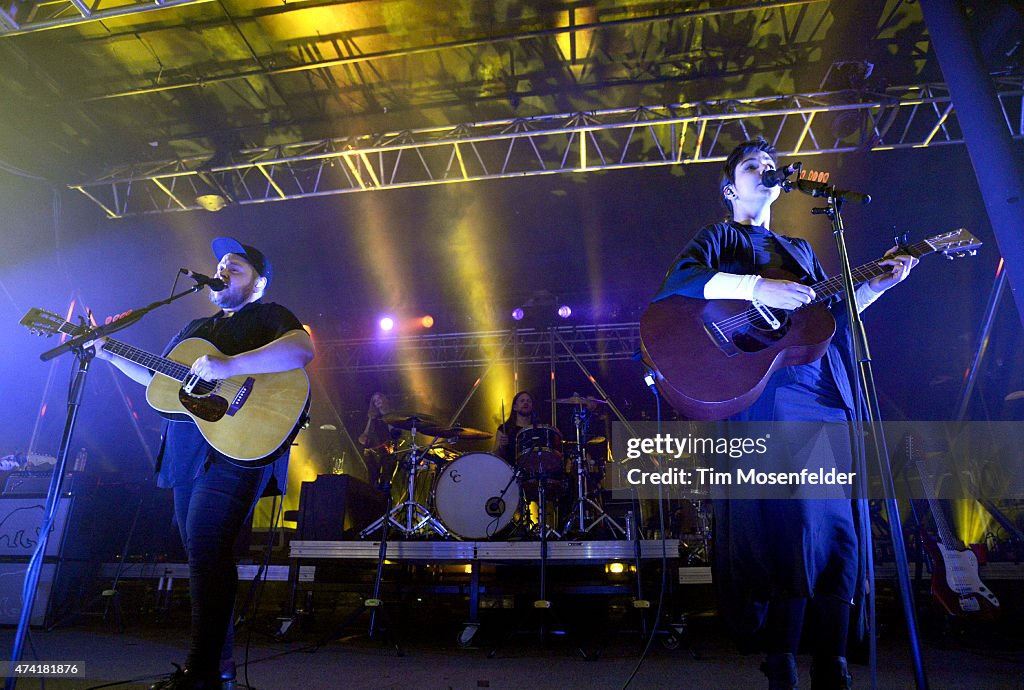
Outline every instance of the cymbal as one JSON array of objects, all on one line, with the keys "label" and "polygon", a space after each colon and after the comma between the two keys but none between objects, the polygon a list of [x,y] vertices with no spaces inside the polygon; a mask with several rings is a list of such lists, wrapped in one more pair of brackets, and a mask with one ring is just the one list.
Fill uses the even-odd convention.
[{"label": "cymbal", "polygon": [[[607,442],[607,438],[602,436],[597,436],[587,440],[586,445],[598,445],[603,444]],[[566,445],[576,445],[578,442],[571,440],[567,440],[563,442]]]},{"label": "cymbal", "polygon": [[578,395],[574,395],[569,397],[555,399],[554,402],[558,404],[586,405],[594,403],[607,404],[606,400],[601,399],[590,396],[584,397]]},{"label": "cymbal", "polygon": [[436,417],[423,413],[412,412],[407,414],[397,413],[385,415],[382,420],[390,426],[406,430],[410,430],[415,427],[419,431],[426,433],[425,428],[429,426],[435,427],[439,427],[443,424]]},{"label": "cymbal", "polygon": [[483,440],[493,438],[493,434],[480,430],[472,428],[457,426],[447,428],[439,426],[430,426],[417,430],[426,435],[444,438],[457,438],[460,440]]}]

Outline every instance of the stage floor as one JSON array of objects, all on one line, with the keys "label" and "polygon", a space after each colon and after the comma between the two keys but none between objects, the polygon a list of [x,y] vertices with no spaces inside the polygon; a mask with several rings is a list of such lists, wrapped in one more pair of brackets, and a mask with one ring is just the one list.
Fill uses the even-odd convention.
[{"label": "stage floor", "polygon": [[[307,634],[285,643],[274,642],[261,633],[254,634],[249,653],[249,686],[262,689],[367,688],[425,689],[526,688],[584,688],[594,690],[622,688],[640,659],[637,636],[619,634],[587,646],[589,661],[579,656],[573,639],[555,636],[543,645],[535,634],[518,636],[508,641],[491,659],[487,644],[461,649],[454,642],[454,632],[444,626],[401,625],[397,630],[405,656],[399,657],[392,647],[367,638],[365,618],[344,637],[312,651],[317,635]],[[170,662],[184,659],[188,638],[182,620],[167,628],[133,622],[123,635],[99,626],[33,632],[33,642],[40,659],[84,661],[87,677],[73,680],[47,679],[46,686],[49,690],[84,689],[99,686],[139,689],[171,670]],[[636,688],[765,688],[756,657],[737,655],[712,618],[695,620],[688,635],[689,646],[669,651],[656,642],[630,686]],[[937,631],[928,632],[924,644],[925,665],[932,688],[1020,688],[1022,681],[1022,654],[1018,639],[1015,651],[1007,640],[994,647],[983,638],[937,637]],[[913,688],[913,675],[907,645],[900,634],[879,641],[878,688]],[[867,667],[854,665],[855,687],[870,687]],[[808,657],[801,656],[801,687],[809,688]],[[0,630],[0,644],[9,650],[14,631]],[[19,688],[38,688],[37,679],[19,680]],[[241,663],[246,635],[242,633],[235,657]],[[240,670],[238,688],[246,687]]]}]

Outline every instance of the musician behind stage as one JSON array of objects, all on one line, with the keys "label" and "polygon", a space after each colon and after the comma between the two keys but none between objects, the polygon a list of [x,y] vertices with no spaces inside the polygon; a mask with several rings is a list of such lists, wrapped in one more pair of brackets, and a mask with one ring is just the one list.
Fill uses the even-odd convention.
[{"label": "musician behind stage", "polygon": [[516,462],[516,437],[519,431],[536,423],[535,403],[531,394],[527,391],[519,391],[513,399],[509,416],[497,429],[495,436],[494,454],[506,460],[510,465],[515,466]]},{"label": "musician behind stage", "polygon": [[[796,656],[806,613],[814,625],[812,683],[814,689],[851,687],[846,660],[847,633],[852,604],[861,592],[862,573],[850,500],[715,500],[714,575],[722,612],[743,649],[761,648],[768,656],[762,667],[771,689],[797,687]],[[796,309],[816,299],[811,285],[827,278],[808,241],[779,234],[771,229],[771,206],[781,190],[762,184],[762,174],[777,167],[775,149],[761,138],[740,145],[727,158],[720,184],[720,197],[729,211],[728,220],[703,227],[681,253],[667,275],[655,301],[676,294],[695,298],[757,300],[771,308]],[[851,374],[855,371],[845,306],[837,299],[830,306],[838,327],[825,356],[813,363],[782,368],[770,378],[760,398],[736,419],[756,421],[848,422],[852,414]],[[858,309],[863,309],[885,291],[905,279],[918,260],[892,251],[879,263],[892,269],[858,288],[855,295]],[[804,278],[802,282],[762,278],[758,274],[775,267]],[[850,446],[832,448],[839,469],[848,471],[853,458]]]},{"label": "musician behind stage", "polygon": [[[157,460],[158,485],[173,489],[176,521],[189,557],[190,591],[192,601],[190,650],[184,667],[151,687],[166,690],[221,688],[222,679],[234,678],[232,613],[238,584],[232,544],[259,497],[270,491],[282,494],[287,474],[287,452],[273,463],[257,470],[233,465],[207,443],[193,422],[165,422],[161,450]],[[313,343],[297,318],[286,307],[261,300],[273,274],[271,263],[260,250],[230,238],[217,238],[211,245],[218,263],[215,275],[227,285],[223,290],[210,292],[210,300],[221,310],[211,317],[196,319],[183,328],[167,346],[164,355],[185,338],[204,338],[225,354],[202,356],[192,364],[191,373],[209,381],[242,375],[280,372],[305,367],[314,357]],[[154,371],[108,353],[100,340],[96,342],[97,357],[109,361],[135,381],[148,386]]]},{"label": "musician behind stage", "polygon": [[392,445],[401,435],[401,430],[392,427],[384,421],[383,417],[390,412],[390,402],[383,392],[377,391],[372,394],[369,401],[366,426],[357,441],[363,446],[363,456],[367,471],[367,481],[370,486],[381,488],[390,485],[395,469],[395,463],[391,459]]}]

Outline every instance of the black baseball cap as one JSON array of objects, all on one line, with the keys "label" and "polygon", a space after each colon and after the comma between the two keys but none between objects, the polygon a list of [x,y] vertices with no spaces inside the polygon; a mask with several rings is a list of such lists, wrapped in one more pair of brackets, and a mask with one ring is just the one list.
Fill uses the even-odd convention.
[{"label": "black baseball cap", "polygon": [[220,261],[226,254],[233,253],[246,259],[260,276],[266,278],[268,285],[272,278],[272,266],[270,260],[258,249],[250,245],[246,245],[231,237],[221,237],[213,240],[211,246],[215,257]]}]

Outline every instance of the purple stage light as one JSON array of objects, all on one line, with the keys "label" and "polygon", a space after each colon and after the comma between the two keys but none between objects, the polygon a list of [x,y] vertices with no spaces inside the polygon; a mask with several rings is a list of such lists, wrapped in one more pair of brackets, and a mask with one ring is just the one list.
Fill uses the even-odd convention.
[{"label": "purple stage light", "polygon": [[512,312],[512,318],[516,321],[520,321],[524,318],[525,314],[522,308],[516,307]]},{"label": "purple stage light", "polygon": [[379,322],[380,329],[384,331],[389,331],[393,330],[395,324],[393,318],[389,317],[382,317]]},{"label": "purple stage light", "polygon": [[557,313],[559,317],[563,318],[568,318],[571,316],[572,312],[571,308],[567,305],[563,305],[558,308]]}]

